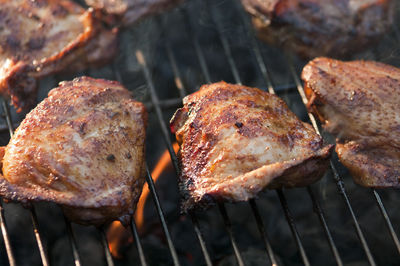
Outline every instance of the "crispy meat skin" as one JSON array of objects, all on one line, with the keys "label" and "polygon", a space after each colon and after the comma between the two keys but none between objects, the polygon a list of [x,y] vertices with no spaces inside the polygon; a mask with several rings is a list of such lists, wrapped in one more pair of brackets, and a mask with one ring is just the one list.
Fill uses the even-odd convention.
[{"label": "crispy meat skin", "polygon": [[122,24],[126,26],[136,22],[143,18],[153,14],[158,13],[162,11],[175,5],[184,0],[84,0],[88,5],[94,8],[103,10],[106,14],[110,16],[110,21],[115,20]]},{"label": "crispy meat skin", "polygon": [[78,71],[90,66],[95,66],[112,59],[117,49],[117,30],[106,30],[99,20],[95,19],[92,10],[86,11],[78,5],[70,1],[62,0],[16,0],[12,1],[0,0],[0,93],[11,98],[13,104],[19,110],[31,108],[36,101],[36,95],[37,89],[36,80],[50,74],[62,71]]},{"label": "crispy meat skin", "polygon": [[319,56],[346,57],[378,41],[383,34],[387,32],[393,22],[394,10],[393,6],[395,1],[391,0],[241,0],[246,10],[252,15],[253,23],[257,30],[259,37],[269,43],[294,51],[304,58],[312,58]]},{"label": "crispy meat skin", "polygon": [[312,128],[309,124],[300,121],[277,96],[264,92],[259,89],[219,82],[214,84],[202,86],[199,91],[184,98],[184,107],[178,110],[171,121],[171,130],[176,134],[176,138],[180,146],[179,154],[182,172],[180,179],[181,187],[184,197],[183,210],[201,206],[206,206],[214,200],[243,201],[256,197],[256,194],[265,188],[298,187],[313,183],[320,179],[327,167],[331,146],[323,147],[323,140]]},{"label": "crispy meat skin", "polygon": [[337,138],[336,150],[340,160],[351,172],[355,182],[363,186],[380,188],[389,187],[400,187],[400,69],[380,63],[369,61],[358,61],[346,62],[325,58],[317,58],[307,64],[303,70],[302,77],[305,83],[306,93],[309,100],[308,109],[316,114],[324,124],[325,129],[334,134]]},{"label": "crispy meat skin", "polygon": [[5,150],[3,161],[3,175],[0,179],[0,195],[10,200],[23,201],[51,201],[62,205],[70,219],[78,223],[99,225],[117,219],[127,223],[133,213],[140,195],[144,181],[144,145],[147,114],[143,104],[132,100],[129,92],[117,82],[81,77],[68,82],[62,82],[59,87],[50,91],[49,96],[28,114],[15,133]]}]

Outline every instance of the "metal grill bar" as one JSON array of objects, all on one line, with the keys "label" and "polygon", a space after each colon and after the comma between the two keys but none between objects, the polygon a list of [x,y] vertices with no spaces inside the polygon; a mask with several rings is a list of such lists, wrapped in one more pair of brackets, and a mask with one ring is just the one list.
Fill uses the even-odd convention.
[{"label": "metal grill bar", "polygon": [[106,259],[107,265],[110,266],[114,266],[114,264],[112,256],[109,249],[108,242],[106,236],[105,228],[100,228],[98,229],[101,239],[101,241],[103,248]]},{"label": "metal grill bar", "polygon": [[71,222],[67,219],[65,215],[63,215],[64,217],[65,222],[68,236],[69,238],[69,240],[73,254],[74,260],[74,264],[77,266],[81,266],[81,263],[79,254],[77,246],[75,237],[72,229]]},{"label": "metal grill bar", "polygon": [[236,242],[235,239],[233,232],[231,223],[224,204],[222,203],[218,203],[218,205],[221,215],[222,215],[226,230],[227,230],[229,237],[230,238],[232,247],[233,247],[236,258],[237,261],[239,266],[244,266],[244,262]]},{"label": "metal grill bar", "polygon": [[[331,158],[330,163],[334,178],[336,182],[341,195],[342,195],[352,217],[353,223],[360,241],[365,252],[370,265],[376,265],[375,261],[362,232],[358,221],[356,217],[345,189],[342,179],[339,175],[336,168],[333,162]],[[305,106],[308,104],[308,100],[305,95],[304,89],[298,77],[292,64],[289,63],[289,67],[297,87],[300,95]],[[315,118],[309,111],[308,115],[313,126],[317,133],[321,134]]]},{"label": "metal grill bar", "polygon": [[[296,85],[298,91],[300,95],[304,105],[307,106],[308,102],[308,100],[306,96],[302,85],[299,79],[293,66],[294,65],[290,63],[289,64],[290,60],[289,58],[288,63],[289,69],[292,75]],[[314,115],[309,112],[308,113],[308,114],[310,121],[316,132],[320,135],[321,135],[321,133],[316,121]]]},{"label": "metal grill bar", "polygon": [[211,83],[211,77],[207,65],[204,54],[200,46],[199,41],[197,37],[197,35],[193,36],[193,32],[194,32],[188,13],[186,9],[182,8],[183,9],[180,9],[182,15],[187,23],[185,24],[186,26],[185,28],[189,36],[191,36],[192,42],[194,46],[199,63],[204,77],[207,82],[207,83]]},{"label": "metal grill bar", "polygon": [[40,255],[42,260],[43,266],[47,266],[50,265],[49,262],[46,251],[43,244],[39,230],[39,227],[36,212],[34,206],[32,206],[28,209],[30,209],[32,223],[33,225],[34,233],[39,249]]},{"label": "metal grill bar", "polygon": [[252,52],[253,52],[265,83],[267,86],[269,93],[274,94],[276,94],[274,87],[272,83],[270,75],[262,56],[260,47],[259,46],[254,37],[254,31],[253,29],[246,18],[243,10],[239,8],[238,7],[239,3],[236,1],[234,1],[236,8],[240,14],[242,21],[246,28],[246,32],[250,40],[253,47]]},{"label": "metal grill bar", "polygon": [[7,102],[3,97],[2,99],[2,103],[3,109],[5,113],[6,122],[8,129],[10,137],[14,134],[14,130],[13,125],[11,119],[11,117],[8,103]]},{"label": "metal grill bar", "polygon": [[385,221],[388,228],[390,234],[394,242],[398,252],[400,253],[400,243],[396,233],[395,232],[392,224],[389,217],[383,204],[380,196],[376,190],[375,189],[371,189],[377,203],[379,209]]},{"label": "metal grill bar", "polygon": [[166,42],[165,44],[168,58],[169,58],[170,63],[174,74],[176,87],[177,87],[181,98],[183,98],[187,93],[185,88],[182,82],[181,76],[178,68],[176,62],[175,58],[173,55],[169,42]]},{"label": "metal grill bar", "polygon": [[3,237],[4,243],[6,250],[10,266],[15,266],[16,264],[14,255],[12,249],[8,234],[5,218],[4,212],[3,203],[2,199],[0,199],[0,224],[1,230]]},{"label": "metal grill bar", "polygon": [[203,51],[199,43],[199,40],[192,24],[192,22],[188,13],[187,9],[183,8],[182,7],[181,12],[181,13],[184,18],[187,32],[191,39],[194,47],[195,47],[197,57],[199,61],[201,67],[202,73],[205,79],[206,83],[212,83],[210,74]]},{"label": "metal grill bar", "polygon": [[223,33],[222,24],[218,23],[218,19],[216,19],[216,14],[214,8],[211,7],[210,2],[209,0],[205,0],[206,4],[208,8],[208,10],[211,10],[211,15],[214,25],[216,25],[217,31],[218,31],[218,35],[222,44],[225,54],[231,69],[234,79],[236,83],[242,85],[242,84],[238,69],[237,70],[236,64],[233,58],[229,43],[226,37]]},{"label": "metal grill bar", "polygon": [[132,216],[130,224],[131,230],[135,240],[137,247],[141,264],[143,266],[147,266],[147,264],[143,249],[141,243],[137,230],[136,223],[135,225],[135,221]]},{"label": "metal grill bar", "polygon": [[[174,81],[179,93],[180,97],[181,98],[185,97],[187,93],[187,91],[182,81],[180,72],[177,66],[176,60],[174,56],[170,45],[169,42],[164,42],[167,53],[168,58],[174,74]],[[159,17],[157,17],[157,22],[160,29],[163,29],[163,23],[161,22]],[[162,33],[161,37],[164,41],[165,39],[164,30],[161,30]],[[182,103],[182,99],[180,99],[180,104]]]},{"label": "metal grill bar", "polygon": [[[0,132],[7,131],[9,131],[9,129],[7,125],[0,125]],[[19,125],[15,123],[14,123],[13,126],[13,128],[15,128]],[[4,117],[5,119],[5,116]]]},{"label": "metal grill bar", "polygon": [[253,212],[253,214],[256,220],[258,228],[262,236],[263,241],[267,251],[268,256],[272,265],[273,266],[277,266],[278,264],[274,253],[271,245],[268,239],[267,233],[264,226],[261,215],[260,215],[258,207],[256,202],[255,199],[250,199],[249,202]]},{"label": "metal grill bar", "polygon": [[306,254],[298,233],[293,219],[291,214],[285,197],[281,189],[276,189],[277,193],[281,203],[283,207],[284,213],[285,215],[293,235],[296,239],[296,243],[300,252],[301,257],[303,261],[304,265],[309,266],[310,264],[308,258]]},{"label": "metal grill bar", "polygon": [[[235,5],[237,10],[240,14],[248,36],[251,42],[252,46],[252,50],[258,64],[263,77],[267,85],[269,93],[276,94],[275,90],[272,84],[270,76],[261,53],[261,50],[258,43],[255,38],[255,34],[254,29],[250,24],[244,13],[243,9],[238,8],[238,1],[235,1]],[[325,219],[322,209],[313,192],[311,187],[308,185],[307,190],[314,206],[314,210],[318,217],[323,228],[329,243],[332,252],[338,265],[344,265],[339,254],[337,248]]]},{"label": "metal grill bar", "polygon": [[212,266],[212,264],[210,256],[207,250],[206,244],[203,238],[203,236],[200,230],[200,226],[198,222],[197,218],[194,213],[190,212],[189,214],[192,220],[193,225],[201,247],[206,263],[207,266]]},{"label": "metal grill bar", "polygon": [[[29,209],[31,216],[31,217],[33,228],[34,233],[39,250],[43,266],[47,266],[49,265],[49,261],[40,235],[37,218],[36,212],[34,206],[31,206]],[[9,107],[6,100],[3,97],[2,102],[3,107],[6,117],[6,122],[9,129],[10,137],[12,137],[14,132],[12,125],[12,121],[9,109]]]},{"label": "metal grill bar", "polygon": [[154,202],[156,206],[157,212],[163,228],[167,241],[170,252],[175,266],[179,266],[180,265],[177,254],[170,235],[166,222],[157,193],[155,187],[154,182],[152,178],[147,165],[146,166],[146,173],[147,171],[146,179],[149,188],[152,194]]},{"label": "metal grill bar", "polygon": [[[142,52],[138,49],[136,52],[136,57],[138,61],[141,66],[147,82],[150,91],[150,95],[156,112],[157,117],[161,126],[161,130],[165,141],[166,141],[168,150],[170,154],[171,155],[175,153],[173,149],[172,143],[166,126],[163,120],[162,112],[160,106],[160,102],[156,93],[153,82],[152,81],[149,70]],[[171,159],[174,167],[179,176],[180,170],[178,166],[178,161],[176,157],[177,156],[171,156]]]},{"label": "metal grill bar", "polygon": [[317,214],[321,224],[323,227],[327,238],[330,245],[331,250],[334,256],[336,261],[339,266],[342,266],[343,264],[342,260],[338,251],[335,243],[331,234],[321,207],[317,200],[313,191],[312,190],[311,186],[308,186],[307,189],[310,197],[313,203],[313,208],[315,213]]}]

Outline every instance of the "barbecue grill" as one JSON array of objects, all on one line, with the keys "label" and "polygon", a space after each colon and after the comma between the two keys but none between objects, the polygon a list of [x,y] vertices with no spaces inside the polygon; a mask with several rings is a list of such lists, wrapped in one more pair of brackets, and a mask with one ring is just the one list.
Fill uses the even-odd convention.
[{"label": "barbecue grill", "polygon": [[[313,115],[305,112],[307,102],[299,75],[303,62],[290,55],[285,54],[258,41],[249,20],[237,0],[229,1],[199,1],[192,0],[167,14],[147,20],[126,31],[122,37],[122,54],[113,66],[80,74],[93,75],[118,80],[129,89],[133,89],[136,96],[145,102],[150,112],[148,162],[146,179],[158,218],[157,223],[162,230],[163,252],[168,251],[166,265],[212,265],[218,263],[229,266],[233,257],[238,265],[259,265],[254,261],[250,263],[248,257],[255,256],[262,265],[301,264],[308,265],[312,263],[341,265],[356,261],[360,264],[400,264],[400,243],[395,229],[399,221],[391,218],[383,203],[387,197],[386,205],[395,206],[396,192],[371,190],[354,186],[349,175],[334,157],[331,161],[329,172],[320,183],[303,189],[268,191],[258,199],[238,204],[218,204],[212,210],[192,212],[181,217],[191,221],[193,230],[185,239],[192,237],[197,245],[176,249],[177,236],[171,233],[171,222],[179,226],[179,220],[169,216],[179,217],[179,208],[175,206],[165,214],[163,188],[155,184],[149,170],[156,159],[157,150],[168,149],[177,178],[180,172],[176,155],[172,145],[173,139],[168,128],[168,120],[172,112],[181,105],[181,98],[198,88],[202,84],[221,80],[258,87],[277,94],[286,100],[290,108],[301,118],[310,122],[318,133],[322,134],[327,141],[332,141],[331,137],[323,132]],[[16,265],[33,263],[24,261],[19,250],[28,237],[10,229],[10,217],[14,223],[30,215],[34,238],[37,246],[31,246],[31,250],[38,250],[37,259],[45,266],[55,262],[57,254],[46,241],[48,228],[43,226],[39,213],[42,208],[58,209],[44,204],[27,205],[24,216],[9,216],[13,208],[19,208],[17,204],[4,204],[0,201],[0,224],[3,243],[0,255],[0,264]],[[70,262],[76,265],[84,265],[81,253],[85,245],[80,241],[77,231],[90,230],[105,254],[99,255],[106,265],[126,265],[124,260],[114,260],[110,253],[104,228],[95,229],[73,225],[56,209],[55,214],[65,220],[65,228],[58,228],[61,234],[65,233],[68,237],[71,250],[65,249],[59,251],[72,258]],[[400,63],[396,46],[400,39],[399,30],[395,27],[390,35],[386,36],[383,43],[360,57],[382,60],[395,65]],[[270,215],[270,210],[260,206],[275,197],[275,206],[279,200],[283,214],[275,213],[285,218],[287,223],[274,226],[285,226],[291,237],[291,244],[287,245],[288,252],[281,250],[287,243],[270,230],[278,220]],[[222,219],[223,234],[230,244],[223,252],[213,250],[213,243],[205,229],[211,218]],[[129,227],[134,238],[135,256],[138,265],[155,265],[149,253],[155,254],[143,245],[143,237],[139,233],[133,218]],[[9,105],[4,99],[2,103],[4,119],[2,130],[2,145],[9,141],[5,134],[13,135],[14,121],[20,120],[22,116],[9,109]],[[247,238],[258,238],[247,242],[238,228],[241,214],[251,212],[256,234],[247,235]],[[374,253],[376,239],[370,236],[370,230],[378,230],[385,242],[383,249],[390,249],[386,254]],[[70,79],[74,76],[58,76],[41,82],[42,97],[57,80]],[[312,246],[316,243],[308,240],[314,236],[303,231],[309,224],[306,220],[313,220],[312,229],[316,231],[323,243],[319,246]],[[340,202],[340,210],[330,208],[328,195],[335,183],[339,195],[330,193],[329,197],[333,197]],[[146,35],[141,35],[138,41],[141,27],[144,33],[150,27],[159,31]],[[324,261],[316,261],[317,254],[312,249],[322,250]],[[190,253],[199,253],[195,260],[183,258]],[[346,237],[352,240],[345,244],[340,229],[344,228]],[[334,223],[336,214],[343,217],[343,224]],[[300,218],[295,211],[301,206],[305,210]],[[250,253],[248,243],[253,243],[257,252]],[[173,198],[179,197],[177,187],[174,183]],[[365,214],[377,214],[379,209],[380,216],[364,218]],[[348,186],[356,197],[351,202]],[[208,217],[208,212],[219,213]],[[284,256],[290,253],[295,254],[289,258]]]}]

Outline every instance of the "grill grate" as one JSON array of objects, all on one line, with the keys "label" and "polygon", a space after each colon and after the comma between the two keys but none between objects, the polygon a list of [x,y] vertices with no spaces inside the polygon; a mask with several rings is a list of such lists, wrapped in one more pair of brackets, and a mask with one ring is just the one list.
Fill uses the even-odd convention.
[{"label": "grill grate", "polygon": [[[175,55],[168,40],[163,36],[166,51],[174,77],[176,88],[179,94],[180,98],[160,100],[155,89],[150,70],[142,50],[136,50],[136,58],[142,69],[150,93],[151,101],[147,106],[156,114],[159,126],[177,174],[178,176],[180,172],[177,158],[173,148],[168,129],[162,114],[163,110],[180,104],[182,98],[188,93],[181,76]],[[287,64],[295,84],[289,84],[280,88],[272,85],[270,74],[251,26],[245,13],[238,5],[238,0],[234,0],[235,11],[239,13],[247,35],[251,51],[267,89],[272,94],[288,88],[297,88],[304,104],[307,105],[307,99],[291,58],[287,58]],[[339,191],[351,216],[356,233],[370,265],[376,265],[375,261],[360,226],[345,188],[344,183],[333,162],[331,160],[331,170]],[[241,77],[233,56],[230,44],[225,34],[218,16],[219,12],[216,4],[206,0],[206,4],[211,16],[235,82],[241,84]],[[186,6],[179,10],[185,22],[186,29],[191,39],[204,80],[208,83],[212,82],[210,72],[196,31]],[[146,180],[156,207],[157,213],[164,232],[170,254],[174,265],[180,265],[179,258],[173,243],[154,183],[153,179],[147,167]],[[307,191],[312,202],[314,211],[318,217],[337,265],[343,265],[342,259],[334,241],[322,208],[316,196],[311,187],[307,187]],[[296,227],[295,221],[291,213],[283,190],[276,190],[302,261],[306,265],[311,265]],[[269,259],[269,264],[278,265],[278,261],[268,238],[263,221],[255,200],[250,200],[249,205],[256,220],[259,232]],[[230,218],[224,204],[219,204],[219,211],[224,222],[238,265],[245,265],[234,234]],[[380,211],[397,250],[400,255],[400,242],[378,192],[372,188],[372,195]],[[37,215],[34,206],[28,208],[31,215],[33,229],[43,265],[49,265],[49,260],[39,230]],[[0,226],[10,266],[16,265],[14,256],[7,229],[2,201],[0,201]],[[197,218],[195,213],[189,213],[197,237],[203,254],[206,265],[212,265],[212,261]],[[71,223],[65,217],[65,222],[74,260],[75,266],[81,266],[81,261]],[[141,265],[147,265],[146,257],[137,230],[135,222],[131,219],[130,228],[134,237],[140,260]],[[104,228],[100,228],[99,232],[104,250],[107,264],[110,266],[115,265],[109,250]],[[7,102],[3,100],[3,108],[10,137],[13,133],[13,126]],[[309,113],[309,120],[319,134],[320,130],[313,115]],[[122,78],[118,70],[114,66],[114,76],[122,83]],[[162,29],[166,27],[165,21],[161,18],[157,22]],[[400,42],[400,35],[396,27],[395,34]]]},{"label": "grill grate", "polygon": [[76,242],[76,239],[74,234],[72,230],[71,222],[67,219],[65,215],[64,214],[64,218],[66,226],[68,236],[71,247],[73,253],[74,261],[75,266],[81,266],[81,263],[79,254]]},{"label": "grill grate", "polygon": [[99,231],[101,238],[101,242],[104,249],[104,252],[106,257],[106,261],[108,266],[114,266],[114,262],[113,261],[112,256],[108,247],[108,245],[106,235],[106,231],[105,233],[104,228],[100,228]]},{"label": "grill grate", "polygon": [[4,242],[10,266],[12,266],[16,265],[15,260],[11,246],[7,230],[6,222],[5,221],[3,203],[1,199],[0,204],[0,224]]}]

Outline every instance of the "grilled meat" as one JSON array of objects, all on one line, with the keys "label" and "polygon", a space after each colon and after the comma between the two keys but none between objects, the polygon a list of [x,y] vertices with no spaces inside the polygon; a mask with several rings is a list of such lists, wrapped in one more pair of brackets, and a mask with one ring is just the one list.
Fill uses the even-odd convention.
[{"label": "grilled meat", "polygon": [[8,199],[24,202],[35,201],[50,201],[62,205],[68,218],[78,223],[99,225],[119,218],[123,222],[127,223],[133,213],[140,195],[144,181],[144,154],[145,130],[147,115],[143,104],[132,100],[129,92],[117,82],[81,77],[69,82],[62,82],[59,87],[50,91],[49,96],[27,115],[16,131],[10,142],[6,147],[3,161],[3,175],[0,179],[0,195]]},{"label": "grilled meat", "polygon": [[327,167],[328,160],[332,146],[323,147],[323,140],[313,129],[309,124],[300,121],[277,96],[264,92],[259,89],[219,82],[214,84],[202,86],[199,91],[184,98],[184,106],[176,112],[171,122],[171,128],[180,146],[179,154],[182,172],[180,178],[181,188],[184,196],[183,211],[198,206],[206,206],[214,200],[243,201],[256,197],[257,193],[266,188],[272,189],[285,187],[289,188],[309,185],[320,179]]},{"label": "grilled meat", "polygon": [[312,58],[319,56],[346,57],[378,41],[383,34],[387,32],[393,22],[394,12],[393,6],[395,1],[391,0],[241,0],[246,10],[252,15],[253,23],[258,32],[259,37],[269,43],[294,51],[304,58]]},{"label": "grilled meat", "polygon": [[116,30],[106,30],[99,20],[95,19],[92,10],[86,11],[78,5],[68,0],[16,0],[12,1],[0,0],[0,93],[11,98],[13,105],[17,107],[18,111],[32,107],[35,103],[37,90],[36,81],[44,76],[61,71],[78,71],[90,66],[94,66],[112,59],[115,54],[117,46],[116,40],[117,34]]},{"label": "grilled meat", "polygon": [[116,23],[121,24],[126,26],[136,22],[141,19],[145,17],[162,11],[173,6],[183,0],[85,0],[86,4],[94,8],[102,10],[106,15],[106,20],[110,23]]},{"label": "grilled meat", "polygon": [[302,74],[306,89],[306,94],[309,100],[309,109],[316,114],[323,123],[326,130],[337,136],[336,150],[340,160],[351,172],[355,182],[363,186],[380,188],[387,187],[400,187],[400,69],[380,63],[369,61],[362,61],[344,62],[326,58],[317,58],[306,65]]}]

